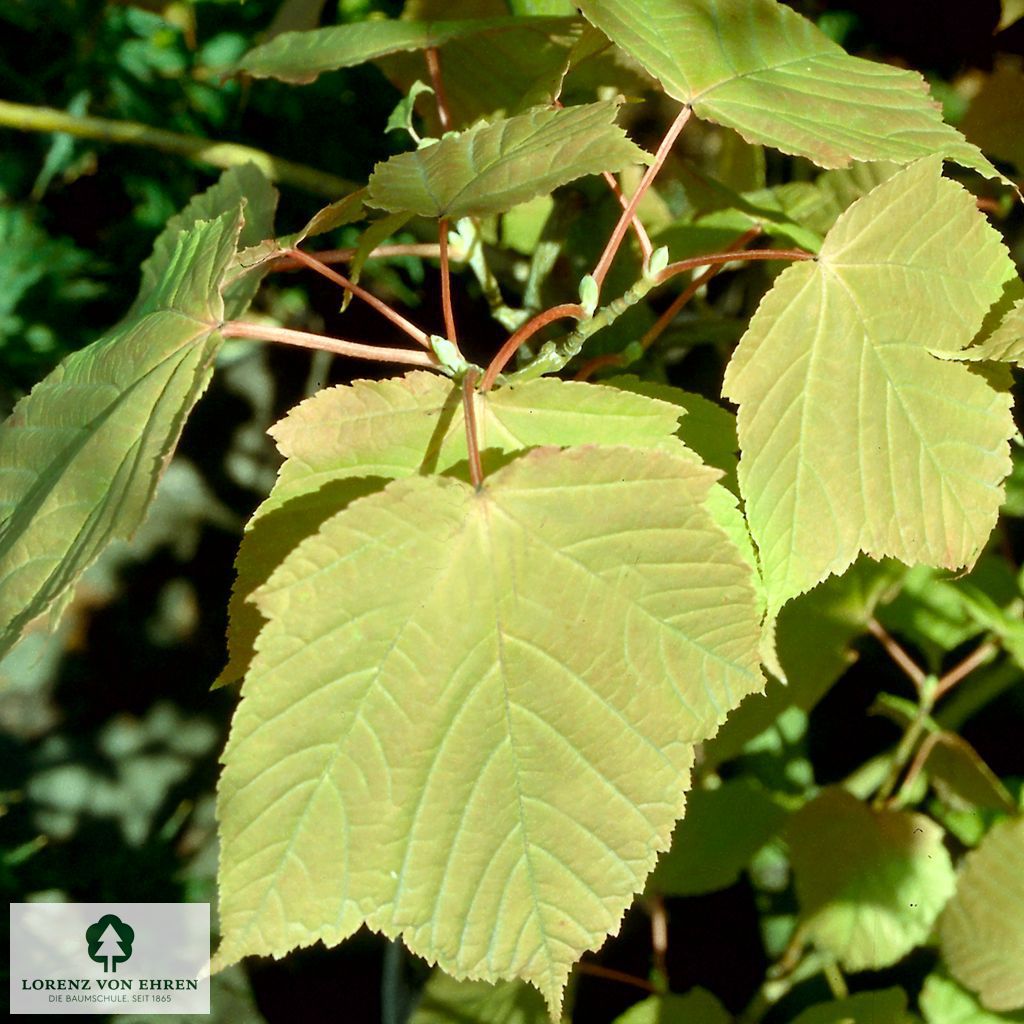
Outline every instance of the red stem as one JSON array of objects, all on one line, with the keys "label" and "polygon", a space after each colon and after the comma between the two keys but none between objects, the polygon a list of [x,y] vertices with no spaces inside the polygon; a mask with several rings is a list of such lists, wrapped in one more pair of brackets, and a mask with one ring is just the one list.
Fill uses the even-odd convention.
[{"label": "red stem", "polygon": [[668,156],[672,146],[691,115],[691,108],[687,104],[680,112],[670,126],[657,151],[654,160],[645,173],[637,189],[624,209],[592,274],[599,288],[603,282],[633,218],[640,201],[654,180]]},{"label": "red stem", "polygon": [[484,393],[488,392],[503,369],[521,345],[534,334],[553,321],[564,318],[583,319],[585,312],[580,304],[561,304],[538,314],[514,332],[503,345],[488,366],[480,386],[480,391]]},{"label": "red stem", "polygon": [[[645,264],[653,252],[653,246],[640,218],[634,215],[630,222],[639,243]],[[606,171],[601,173],[616,198],[624,211],[629,204],[618,183],[610,172]]]},{"label": "red stem", "polygon": [[284,251],[287,255],[304,264],[363,300],[391,321],[425,348],[430,349],[430,343],[428,335],[405,318],[391,307],[342,275],[301,250],[292,248]]},{"label": "red stem", "polygon": [[448,252],[448,221],[442,217],[439,222],[439,241],[442,303],[446,334],[447,339],[453,344],[458,352],[458,343],[451,299],[451,288]]},{"label": "red stem", "polygon": [[451,129],[451,114],[441,72],[439,52],[436,47],[430,47],[425,52],[425,58],[436,101],[440,125],[443,133]]},{"label": "red stem", "polygon": [[734,261],[756,261],[779,260],[799,261],[812,260],[816,258],[815,254],[799,249],[763,249],[761,250],[743,250],[713,254],[690,258],[668,265],[657,275],[657,283],[661,284],[680,273],[704,266],[728,263]]},{"label": "red stem", "polygon": [[[370,254],[368,258],[382,258],[408,256],[427,258],[438,258],[440,248],[434,243],[408,243],[377,246]],[[308,255],[325,265],[349,262],[358,254],[358,248],[349,247],[308,253]],[[271,267],[272,271],[293,271],[305,265],[286,252],[282,252],[281,256],[275,259]]]},{"label": "red stem", "polygon": [[243,338],[279,342],[309,349],[319,349],[340,355],[383,362],[402,363],[434,369],[440,369],[437,360],[429,353],[412,350],[378,347],[291,329],[241,321],[229,321],[220,328],[220,333],[226,338]]}]

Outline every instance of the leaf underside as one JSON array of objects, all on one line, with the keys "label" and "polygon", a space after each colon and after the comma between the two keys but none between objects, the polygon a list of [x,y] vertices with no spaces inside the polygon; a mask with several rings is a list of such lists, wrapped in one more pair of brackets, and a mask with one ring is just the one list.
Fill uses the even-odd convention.
[{"label": "leaf underside", "polygon": [[585,16],[654,75],[670,95],[691,106],[699,117],[733,128],[749,142],[767,145],[807,158],[824,167],[842,167],[854,160],[887,160],[906,163],[938,152],[990,177],[1000,176],[978,149],[942,120],[939,107],[931,98],[920,74],[850,56],[807,19],[775,0],[580,0],[578,5]]},{"label": "leaf underside", "polygon": [[58,612],[76,580],[111,540],[129,537],[143,518],[190,409],[206,387],[221,339],[216,330],[225,316],[221,288],[226,270],[235,254],[241,220],[237,209],[212,221],[198,221],[179,235],[173,250],[160,256],[164,272],[140,307],[100,340],[68,357],[21,402],[0,429],[0,654],[10,648],[30,621],[47,611]]},{"label": "leaf underside", "polygon": [[281,955],[300,944],[339,942],[366,922],[459,978],[521,978],[538,987],[555,1015],[573,962],[615,930],[680,816],[695,744],[713,734],[731,707],[763,685],[757,664],[758,620],[748,568],[703,507],[715,475],[679,445],[680,454],[619,448],[535,449],[491,475],[480,493],[461,480],[435,476],[400,480],[346,508],[295,549],[254,598],[267,619],[232,727],[220,789],[222,966],[250,953]]},{"label": "leaf underside", "polygon": [[497,123],[478,126],[419,150],[398,155],[377,165],[369,181],[367,203],[394,212],[402,211],[423,216],[455,218],[501,212],[585,175],[617,170],[649,160],[648,155],[628,139],[615,122],[618,102],[600,102],[561,109],[539,107]]},{"label": "leaf underside", "polygon": [[1007,442],[1014,432],[1009,396],[993,389],[981,376],[950,360],[969,342],[1014,270],[1000,241],[963,188],[941,177],[941,160],[932,157],[903,170],[851,206],[828,234],[818,259],[785,269],[762,302],[728,366],[723,391],[739,405],[740,481],[752,534],[759,549],[770,611],[852,563],[858,553],[950,568],[972,564],[994,526],[1010,462]]}]

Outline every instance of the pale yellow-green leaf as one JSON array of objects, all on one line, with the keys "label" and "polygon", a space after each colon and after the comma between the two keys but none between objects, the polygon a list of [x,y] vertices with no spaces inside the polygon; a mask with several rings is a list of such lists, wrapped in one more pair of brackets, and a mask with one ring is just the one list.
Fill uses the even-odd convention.
[{"label": "pale yellow-green leaf", "polygon": [[571,965],[615,930],[681,815],[695,744],[710,736],[737,702],[763,685],[757,665],[758,626],[748,569],[703,506],[715,475],[686,452],[589,447],[533,450],[489,476],[481,492],[453,477],[409,477],[347,507],[291,552],[255,598],[266,618],[226,750],[220,792],[222,966],[250,954],[281,955],[300,945],[339,942],[366,923],[460,978],[527,980],[541,991],[556,1016]]},{"label": "pale yellow-green leaf", "polygon": [[[1020,298],[1006,314],[1004,318],[990,335],[968,349],[963,354],[963,358],[974,360],[989,360],[1014,363],[1019,366],[1024,364],[1024,298]],[[1022,290],[1017,280],[1010,283],[1016,286],[1015,291]]]},{"label": "pale yellow-green leaf", "polygon": [[1008,395],[994,390],[982,377],[947,359],[968,344],[1014,269],[1000,240],[962,187],[942,177],[939,158],[930,158],[905,169],[850,206],[829,233],[817,259],[785,269],[759,306],[727,369],[723,392],[739,405],[740,483],[752,534],[759,550],[770,611],[850,565],[859,553],[951,568],[972,564],[994,526],[1010,466],[1008,440],[1015,432]]},{"label": "pale yellow-green leaf", "polygon": [[[247,599],[293,547],[352,499],[382,487],[387,479],[415,474],[456,473],[468,480],[466,440],[460,389],[438,374],[417,371],[386,381],[363,381],[322,391],[294,408],[270,431],[285,459],[273,491],[248,524],[236,562],[238,575],[229,606],[229,662],[218,682],[235,682],[245,674],[263,618]],[[600,444],[678,451],[675,433],[682,410],[668,401],[629,394],[608,386],[541,378],[520,386],[502,388],[475,397],[477,430],[484,468],[488,473],[507,461],[511,454],[536,446]],[[722,515],[736,533],[735,516],[726,508]]]},{"label": "pale yellow-green leaf", "polygon": [[1001,5],[1001,15],[998,27],[1000,30],[1004,30],[1014,24],[1024,16],[1024,0],[1002,0]]},{"label": "pale yellow-green leaf", "polygon": [[483,124],[413,152],[403,153],[377,165],[369,180],[367,204],[395,212],[403,211],[430,217],[456,218],[499,213],[582,176],[620,170],[629,165],[649,161],[648,155],[628,139],[615,122],[619,102],[609,101],[559,109],[540,107],[493,124]]},{"label": "pale yellow-green leaf", "polygon": [[940,934],[942,955],[952,974],[959,982],[977,993],[983,1006],[992,1011],[1012,1011],[1024,1007],[1024,818],[1018,817],[996,824],[975,851],[967,854],[957,882],[956,894],[941,917]]},{"label": "pale yellow-green leaf", "polygon": [[847,971],[887,968],[926,939],[956,884],[951,860],[943,844],[943,829],[932,820],[917,813],[891,810],[875,811],[843,789],[827,789],[790,819],[788,836],[801,921],[810,940],[837,959]]},{"label": "pale yellow-green leaf", "polygon": [[697,116],[733,128],[750,142],[763,144],[810,159],[823,167],[842,167],[854,160],[906,163],[938,152],[990,177],[1000,176],[980,151],[942,120],[939,105],[931,99],[924,79],[917,73],[849,56],[811,22],[777,0],[580,0],[578,5],[587,18],[645,66],[674,98],[692,105]]},{"label": "pale yellow-green leaf", "polygon": [[32,619],[50,610],[59,611],[78,578],[112,540],[129,537],[142,520],[190,410],[207,385],[221,338],[217,331],[225,311],[220,287],[236,249],[241,220],[237,209],[212,221],[198,221],[179,233],[159,279],[142,304],[112,330],[91,345],[69,356],[21,401],[0,428],[0,652],[7,651]]}]

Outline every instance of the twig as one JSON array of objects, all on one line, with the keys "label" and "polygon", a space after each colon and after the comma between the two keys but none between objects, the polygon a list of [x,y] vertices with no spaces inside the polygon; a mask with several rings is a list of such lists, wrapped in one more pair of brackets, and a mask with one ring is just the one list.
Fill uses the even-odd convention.
[{"label": "twig", "polygon": [[94,117],[78,117],[56,109],[16,103],[0,100],[0,125],[24,131],[64,133],[76,137],[117,144],[139,145],[179,155],[196,162],[220,168],[229,168],[252,162],[272,180],[302,188],[309,192],[334,199],[359,187],[338,176],[281,158],[256,148],[236,143],[217,142],[206,138],[167,131],[136,122],[111,120]]},{"label": "twig", "polygon": [[580,319],[585,315],[582,306],[578,304],[561,304],[538,314],[513,333],[504,344],[488,366],[480,387],[482,393],[489,391],[499,374],[521,345],[538,331],[557,319],[568,318]]},{"label": "twig", "polygon": [[470,370],[465,375],[462,386],[462,394],[470,476],[472,484],[477,491],[481,489],[484,477],[480,458],[475,407],[475,383],[477,376],[477,370]]},{"label": "twig", "polygon": [[759,249],[757,250],[741,250],[688,258],[666,266],[657,276],[657,283],[661,284],[680,273],[704,266],[729,263],[735,261],[759,261],[776,260],[803,261],[816,259],[815,254],[801,249]]},{"label": "twig", "polygon": [[935,697],[936,701],[951,690],[968,675],[985,662],[999,649],[999,645],[994,641],[990,639],[981,644],[957,665],[940,678],[935,690]]},{"label": "twig", "polygon": [[919,695],[923,693],[927,677],[925,672],[915,663],[901,646],[891,637],[878,620],[873,617],[867,623],[869,631],[879,641],[890,657],[902,670],[911,681]]},{"label": "twig", "polygon": [[[639,217],[634,214],[630,222],[638,241],[645,264],[649,259],[653,251],[653,245]],[[629,203],[614,176],[608,171],[603,171],[602,176],[617,199],[622,209],[627,210]]]},{"label": "twig", "polygon": [[642,990],[652,994],[656,993],[656,988],[652,983],[644,979],[610,968],[584,961],[579,961],[576,965],[577,970],[582,973],[622,983]]},{"label": "twig", "polygon": [[668,920],[664,902],[660,895],[653,895],[646,901],[651,924],[651,938],[654,969],[661,984],[667,985],[668,981],[667,955],[668,949]]},{"label": "twig", "polygon": [[439,122],[443,133],[451,129],[451,115],[446,92],[441,71],[439,53],[437,47],[428,47],[425,52],[425,56],[427,67],[434,93],[437,106]]},{"label": "twig", "polygon": [[902,805],[905,801],[910,788],[923,769],[933,749],[943,739],[943,732],[932,732],[926,737],[919,747],[907,771],[897,794],[891,801]]},{"label": "twig", "polygon": [[685,105],[670,126],[657,150],[654,160],[647,169],[639,185],[621,215],[592,274],[599,288],[603,283],[605,278],[641,200],[662,167],[676,139],[691,116],[691,106]]},{"label": "twig", "polygon": [[451,287],[448,254],[448,221],[442,217],[439,221],[439,246],[442,302],[444,320],[447,340],[451,342],[458,352],[458,343],[454,316],[451,299]]},{"label": "twig", "polygon": [[[424,258],[440,258],[439,245],[432,243],[383,244],[372,250],[367,258],[384,258],[410,256]],[[358,253],[358,247],[350,247],[329,250],[315,251],[308,254],[322,264],[327,265],[350,262]],[[276,258],[270,269],[275,272],[290,271],[302,268],[305,264],[283,251],[281,256]],[[458,261],[458,255],[450,253],[450,260]]]},{"label": "twig", "polygon": [[229,321],[220,328],[220,333],[227,338],[245,338],[285,343],[309,349],[316,349],[351,357],[385,362],[402,363],[439,370],[439,363],[430,353],[411,350],[379,347],[291,329],[240,321]]},{"label": "twig", "polygon": [[286,254],[309,267],[366,302],[424,347],[430,350],[429,336],[387,304],[337,272],[301,250],[294,249],[285,250]]},{"label": "twig", "polygon": [[[640,339],[639,345],[641,352],[646,352],[705,284],[724,269],[726,263],[717,263],[708,267],[688,285]],[[621,367],[627,365],[625,353],[612,353],[594,357],[586,362],[577,373],[574,379],[581,381],[589,380],[592,375],[600,369],[613,366]],[[761,226],[756,226],[731,242],[729,248],[743,247],[761,234]]]}]

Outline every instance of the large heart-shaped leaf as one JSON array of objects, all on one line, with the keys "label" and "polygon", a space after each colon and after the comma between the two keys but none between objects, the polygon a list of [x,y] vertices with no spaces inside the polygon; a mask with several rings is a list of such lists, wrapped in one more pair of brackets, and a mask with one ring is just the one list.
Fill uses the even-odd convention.
[{"label": "large heart-shaped leaf", "polygon": [[399,480],[337,514],[290,554],[255,598],[266,620],[233,724],[220,787],[222,947],[216,961],[222,966],[248,954],[278,954],[319,940],[335,944],[367,922],[459,978],[524,978],[540,989],[556,1014],[571,964],[615,929],[681,814],[695,744],[712,734],[732,707],[763,684],[757,665],[758,621],[748,568],[703,505],[716,476],[682,448],[680,454],[619,448],[535,449],[488,477],[481,491],[458,479],[433,476]]},{"label": "large heart-shaped leaf", "polygon": [[1001,242],[962,187],[941,177],[940,159],[932,158],[906,168],[850,207],[827,235],[818,258],[786,269],[763,300],[728,366],[723,392],[739,404],[740,482],[752,534],[759,548],[770,610],[850,565],[859,552],[948,568],[972,564],[994,525],[1010,463],[1007,441],[1015,432],[1008,395],[996,392],[979,374],[933,354],[954,355],[968,343],[1014,271]]},{"label": "large heart-shaped leaf", "polygon": [[[459,473],[468,480],[466,439],[460,388],[436,374],[418,371],[387,381],[361,381],[323,391],[293,409],[270,430],[285,458],[273,491],[247,525],[236,563],[238,575],[230,603],[229,663],[218,681],[227,683],[242,678],[251,660],[255,638],[265,620],[247,599],[295,546],[354,498],[381,488],[388,479],[422,473]],[[475,395],[475,416],[484,469],[490,471],[507,461],[509,454],[537,446],[594,444],[621,445],[678,451],[675,434],[681,410],[668,402],[624,393],[612,387],[542,378],[523,385]]]},{"label": "large heart-shaped leaf", "polygon": [[496,123],[478,126],[416,151],[400,154],[378,165],[369,179],[369,205],[431,217],[455,218],[501,212],[585,175],[613,171],[649,160],[648,155],[628,139],[615,122],[618,102],[601,102],[562,109],[538,108]]},{"label": "large heart-shaped leaf", "polygon": [[186,417],[208,383],[221,337],[216,331],[224,318],[223,278],[235,254],[241,219],[237,209],[212,221],[198,221],[181,233],[166,259],[164,273],[137,309],[103,338],[67,358],[23,399],[0,429],[0,654],[11,646],[29,621],[50,609],[58,610],[77,578],[111,540],[129,536],[142,520],[161,474],[171,456]]},{"label": "large heart-shaped leaf", "polygon": [[938,152],[991,177],[1000,176],[979,150],[941,120],[940,107],[931,98],[920,74],[849,56],[811,22],[777,0],[579,0],[584,15],[652,73],[671,96],[691,105],[698,116],[734,128],[747,140],[806,157],[824,167],[841,167],[854,160],[888,160],[904,163]]}]

